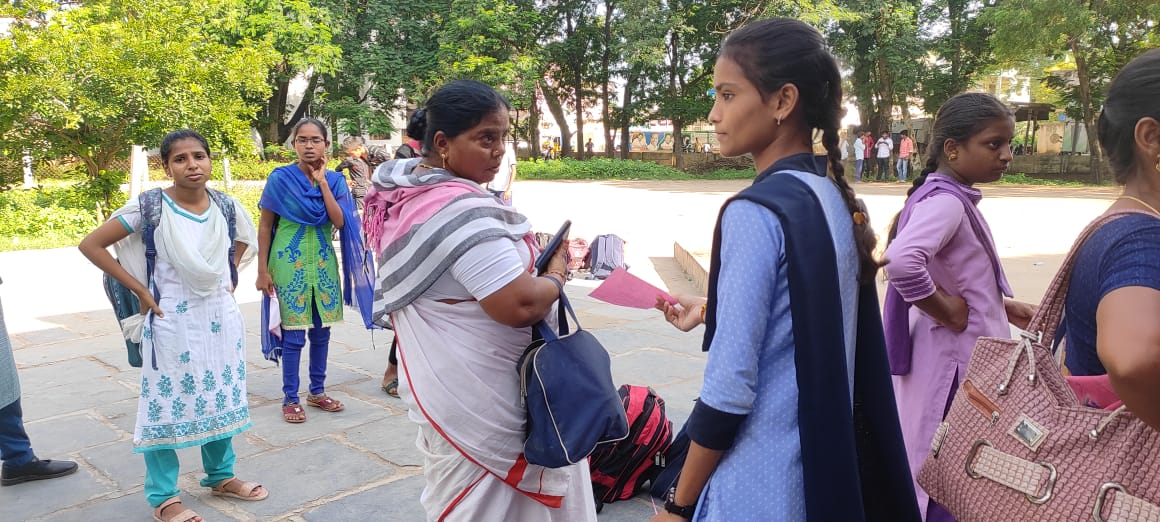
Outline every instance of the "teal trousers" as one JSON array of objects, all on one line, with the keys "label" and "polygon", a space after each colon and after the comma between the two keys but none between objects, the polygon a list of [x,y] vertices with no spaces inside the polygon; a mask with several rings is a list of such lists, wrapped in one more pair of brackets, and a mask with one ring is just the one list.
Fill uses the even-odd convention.
[{"label": "teal trousers", "polygon": [[[179,495],[178,482],[180,471],[179,461],[176,451],[171,449],[161,449],[143,452],[146,466],[144,490],[149,504],[155,508],[167,500]],[[212,487],[226,480],[234,477],[234,466],[236,459],[232,446],[232,437],[205,443],[201,448],[203,468],[207,476],[200,481],[203,487]]]}]

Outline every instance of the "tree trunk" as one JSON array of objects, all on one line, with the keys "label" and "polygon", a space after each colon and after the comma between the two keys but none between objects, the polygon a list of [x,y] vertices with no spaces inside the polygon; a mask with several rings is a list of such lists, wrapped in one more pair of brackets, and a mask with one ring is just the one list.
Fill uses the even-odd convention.
[{"label": "tree trunk", "polygon": [[581,160],[585,159],[586,153],[586,149],[584,139],[584,121],[582,77],[579,67],[576,67],[576,71],[573,78],[575,93],[576,126],[576,158]]},{"label": "tree trunk", "polygon": [[310,77],[307,87],[299,104],[288,120],[280,124],[278,137],[279,139],[278,143],[284,143],[289,139],[291,130],[295,124],[306,116],[308,110],[313,98],[317,84],[319,75],[315,74]]},{"label": "tree trunk", "polygon": [[889,131],[894,101],[894,91],[888,63],[884,56],[880,56],[877,62],[878,86],[878,105],[875,116],[878,121],[874,131],[875,138],[883,131]]},{"label": "tree trunk", "polygon": [[1076,62],[1076,70],[1079,87],[1079,99],[1081,107],[1081,112],[1087,138],[1090,167],[1090,172],[1096,184],[1102,181],[1102,166],[1096,130],[1096,117],[1093,105],[1090,81],[1090,72],[1086,54],[1079,48],[1078,39],[1074,38],[1068,41]]},{"label": "tree trunk", "polygon": [[541,147],[539,130],[540,118],[540,114],[538,102],[538,96],[533,88],[529,112],[529,120],[527,138],[531,155],[533,161],[537,161],[540,155]]},{"label": "tree trunk", "polygon": [[[679,92],[678,87],[678,77],[681,73],[680,69],[681,57],[679,53],[680,45],[680,33],[676,31],[672,31],[670,39],[669,94],[671,98],[676,98]],[[673,155],[673,166],[679,170],[684,170],[684,159],[682,153],[683,140],[681,134],[681,129],[683,122],[678,118],[671,118],[671,122],[673,126],[673,143],[672,147]]]},{"label": "tree trunk", "polygon": [[634,65],[630,70],[627,76],[623,94],[623,105],[621,118],[619,122],[621,126],[620,145],[620,159],[629,159],[630,155],[629,149],[631,142],[630,129],[634,112],[632,98],[639,75],[639,69]]},{"label": "tree trunk", "polygon": [[571,144],[570,140],[571,134],[563,107],[559,99],[550,87],[545,86],[541,91],[552,115],[560,129],[561,135],[561,156],[567,156],[571,154]]},{"label": "tree trunk", "polygon": [[284,140],[279,139],[284,121],[285,109],[289,88],[289,78],[283,79],[281,74],[275,72],[272,76],[273,89],[269,98],[266,103],[263,125],[264,129],[260,131],[265,145],[275,144],[280,145],[284,144]]},{"label": "tree trunk", "polygon": [[610,131],[611,116],[609,91],[610,73],[611,51],[613,42],[611,28],[613,13],[615,9],[615,1],[605,1],[604,36],[604,47],[601,59],[601,71],[600,78],[601,82],[602,124],[604,139],[605,156],[610,158],[614,157],[612,135]]}]

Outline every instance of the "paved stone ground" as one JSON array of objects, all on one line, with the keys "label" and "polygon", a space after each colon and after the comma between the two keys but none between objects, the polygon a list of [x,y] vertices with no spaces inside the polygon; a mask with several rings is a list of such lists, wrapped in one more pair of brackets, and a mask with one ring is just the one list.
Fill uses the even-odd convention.
[{"label": "paved stone ground", "polygon": [[[72,458],[81,462],[81,471],[67,478],[0,489],[0,520],[151,520],[150,510],[142,497],[143,461],[130,451],[139,373],[127,365],[123,344],[99,283],[99,273],[73,249],[0,253],[0,290],[20,372],[27,427],[38,455],[44,458]],[[184,502],[210,520],[289,520],[294,521],[423,520],[418,498],[423,486],[421,457],[414,445],[415,431],[399,401],[386,397],[378,388],[390,341],[383,334],[372,335],[351,323],[334,328],[327,390],[347,404],[347,410],[333,415],[309,408],[306,424],[288,425],[280,417],[280,369],[261,358],[257,340],[257,294],[248,283],[256,276],[253,267],[243,272],[238,297],[250,328],[249,391],[255,427],[235,440],[240,476],[262,482],[272,493],[267,500],[255,503],[223,501],[197,485],[201,469],[196,449],[182,449]],[[518,183],[515,202],[541,230],[552,232],[565,217],[574,220],[573,238],[614,232],[627,239],[627,259],[633,272],[676,293],[691,293],[692,287],[671,257],[675,241],[691,251],[707,250],[719,205],[745,182],[696,182]],[[617,308],[586,297],[595,282],[574,280],[567,288],[584,326],[594,332],[612,354],[616,382],[652,385],[667,400],[669,416],[679,425],[687,417],[699,388],[704,361],[698,333],[682,334],[662,321],[656,311]],[[1036,302],[1080,227],[1104,209],[1113,192],[1101,189],[991,188],[983,205],[1018,296]],[[856,187],[869,203],[874,224],[882,230],[901,205],[904,185],[866,184]],[[646,497],[606,506],[600,521],[647,520],[654,508]]]}]

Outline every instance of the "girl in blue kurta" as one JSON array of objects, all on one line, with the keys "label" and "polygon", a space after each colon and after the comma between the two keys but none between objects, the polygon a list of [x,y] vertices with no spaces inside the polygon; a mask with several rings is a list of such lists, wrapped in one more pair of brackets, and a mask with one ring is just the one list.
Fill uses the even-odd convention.
[{"label": "girl in blue kurta", "polygon": [[[358,304],[366,326],[370,328],[369,307],[371,299],[370,261],[363,247],[360,224],[354,200],[342,174],[326,169],[326,154],[330,143],[325,125],[309,117],[293,127],[292,140],[300,161],[273,170],[260,198],[261,215],[258,230],[259,260],[258,289],[263,291],[263,353],[271,360],[283,359],[283,416],[287,423],[305,422],[305,413],[299,404],[299,367],[302,350],[309,339],[310,351],[308,404],[329,412],[337,412],[344,408],[342,403],[326,394],[324,386],[331,325],[343,320],[343,304]],[[281,324],[279,340],[269,334],[270,299],[275,295]],[[342,271],[340,280],[339,259],[331,242],[335,228],[340,230]]]},{"label": "girl in blue kurta", "polygon": [[[865,212],[844,179],[838,147],[838,129],[841,116],[841,78],[819,32],[796,20],[774,19],[754,23],[731,34],[724,42],[715,70],[716,101],[710,115],[724,156],[752,153],[759,175],[753,184],[725,204],[715,233],[708,299],[681,296],[676,307],[657,301],[667,318],[683,331],[706,323],[705,347],[709,352],[702,393],[685,427],[692,443],[679,479],[657,521],[690,519],[719,521],[866,520],[910,521],[918,518],[889,381],[873,279],[879,264],[871,257],[875,240]],[[812,129],[822,129],[827,156],[817,159],[812,152]]]}]

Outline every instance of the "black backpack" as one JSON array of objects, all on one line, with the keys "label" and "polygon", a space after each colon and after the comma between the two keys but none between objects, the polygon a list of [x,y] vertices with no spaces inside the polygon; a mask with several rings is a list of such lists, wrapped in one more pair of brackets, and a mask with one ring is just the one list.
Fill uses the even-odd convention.
[{"label": "black backpack", "polygon": [[666,500],[668,493],[677,483],[690,446],[690,441],[686,432],[686,426],[682,426],[664,454],[660,463],[660,467],[650,485],[650,494],[659,499]]}]

